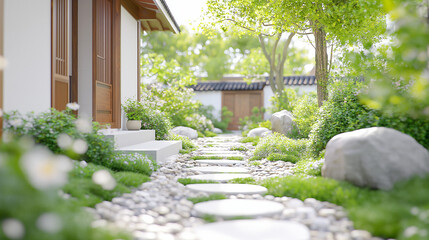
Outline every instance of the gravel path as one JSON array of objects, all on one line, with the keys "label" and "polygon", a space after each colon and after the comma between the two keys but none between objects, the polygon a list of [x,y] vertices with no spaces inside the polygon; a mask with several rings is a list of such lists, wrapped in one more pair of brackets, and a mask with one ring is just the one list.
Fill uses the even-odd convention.
[{"label": "gravel path", "polygon": [[[200,146],[198,150],[189,154],[180,155],[160,165],[159,170],[153,173],[151,182],[146,182],[133,192],[114,199],[110,202],[102,202],[92,211],[97,218],[92,225],[97,226],[118,227],[130,231],[136,240],[153,240],[157,239],[164,240],[194,240],[199,239],[193,230],[194,227],[206,224],[204,220],[198,217],[194,209],[194,204],[187,199],[191,197],[197,197],[208,196],[208,194],[190,190],[176,181],[177,179],[203,173],[190,170],[191,167],[201,167],[214,165],[202,164],[190,159],[192,156],[207,155],[220,155],[224,151],[228,151],[224,154],[228,156],[238,154],[229,150],[231,146],[244,146],[248,148],[247,152],[239,153],[244,155],[246,163],[235,166],[246,168],[255,179],[262,179],[270,177],[292,175],[294,164],[280,161],[274,162],[262,160],[260,165],[250,164],[246,159],[251,156],[254,147],[249,144],[238,143],[241,137],[234,135],[222,135],[214,138],[201,138],[193,141]],[[310,230],[312,240],[370,240],[380,239],[371,236],[368,232],[361,230],[355,230],[351,221],[347,218],[343,208],[327,202],[321,202],[311,198],[304,201],[297,199],[286,197],[277,198],[270,195],[263,196],[258,194],[249,195],[240,194],[227,196],[231,199],[263,199],[280,203],[284,206],[283,212],[270,218],[278,220],[287,220],[303,224]],[[225,220],[217,217],[217,222]]]}]

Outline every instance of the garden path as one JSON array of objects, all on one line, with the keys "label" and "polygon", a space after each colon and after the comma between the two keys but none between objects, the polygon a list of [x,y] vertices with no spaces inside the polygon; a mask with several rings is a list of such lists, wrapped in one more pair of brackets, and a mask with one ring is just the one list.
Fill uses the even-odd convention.
[{"label": "garden path", "polygon": [[[240,137],[231,133],[212,138],[201,138],[194,140],[199,146],[199,150],[191,153],[174,157],[160,165],[159,170],[153,173],[151,182],[145,183],[132,193],[115,198],[110,202],[104,202],[97,205],[94,211],[96,218],[92,225],[124,228],[131,232],[135,240],[145,240],[154,239],[167,240],[171,239],[190,240],[196,239],[207,240],[218,240],[237,239],[250,240],[255,239],[346,240],[375,240],[368,232],[354,229],[353,224],[347,217],[343,209],[333,204],[312,199],[301,200],[287,197],[276,197],[269,195],[260,195],[267,191],[264,187],[254,185],[222,184],[190,184],[185,186],[177,181],[181,178],[205,179],[221,182],[225,182],[222,177],[229,179],[237,174],[242,177],[250,176],[258,180],[274,176],[291,175],[294,164],[286,162],[271,162],[263,160],[258,164],[253,164],[246,159],[252,154],[253,145],[239,143]],[[187,199],[194,198],[204,198],[214,193],[224,193],[227,199],[207,201],[195,204]],[[191,160],[196,156],[225,156],[223,160]],[[244,146],[246,151],[230,151],[231,147]],[[230,156],[243,158],[243,160],[226,160]],[[216,223],[207,223],[210,219]]]}]

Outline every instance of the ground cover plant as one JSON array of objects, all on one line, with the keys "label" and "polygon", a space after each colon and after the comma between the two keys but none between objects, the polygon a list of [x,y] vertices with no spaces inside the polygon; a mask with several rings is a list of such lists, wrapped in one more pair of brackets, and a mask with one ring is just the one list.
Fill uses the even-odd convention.
[{"label": "ground cover plant", "polygon": [[429,207],[426,200],[429,196],[429,192],[421,190],[429,188],[429,175],[424,178],[416,177],[407,181],[397,183],[392,191],[378,191],[357,187],[348,183],[320,177],[309,178],[304,176],[290,176],[281,178],[272,178],[261,182],[262,186],[268,187],[268,194],[278,197],[285,196],[297,198],[304,200],[307,198],[313,198],[323,201],[327,201],[345,207],[349,217],[354,223],[355,228],[367,230],[376,236],[387,238],[408,239],[426,239],[427,235],[427,227],[429,223]]},{"label": "ground cover plant", "polygon": [[175,134],[170,134],[168,138],[168,140],[181,141],[182,141],[182,148],[180,151],[181,154],[186,154],[196,150],[198,148],[188,137]]},{"label": "ground cover plant", "polygon": [[253,146],[256,146],[258,143],[260,139],[259,137],[242,137],[244,138],[240,139],[240,142],[243,143],[252,143]]},{"label": "ground cover plant", "polygon": [[248,151],[248,147],[247,149],[245,146],[233,146],[232,148],[231,146],[229,150],[232,151],[244,151],[244,152]]},{"label": "ground cover plant", "polygon": [[307,140],[303,139],[296,140],[288,138],[280,133],[274,133],[261,139],[257,145],[255,149],[253,159],[257,159],[268,158],[272,161],[277,160],[289,160],[293,162],[297,162],[304,153],[306,148]]}]

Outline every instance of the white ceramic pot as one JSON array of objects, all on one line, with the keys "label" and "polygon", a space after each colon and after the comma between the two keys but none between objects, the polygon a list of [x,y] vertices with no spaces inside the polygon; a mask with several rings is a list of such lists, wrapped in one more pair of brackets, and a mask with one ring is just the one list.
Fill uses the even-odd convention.
[{"label": "white ceramic pot", "polygon": [[140,130],[141,128],[141,120],[128,120],[126,124],[127,129],[130,130]]}]

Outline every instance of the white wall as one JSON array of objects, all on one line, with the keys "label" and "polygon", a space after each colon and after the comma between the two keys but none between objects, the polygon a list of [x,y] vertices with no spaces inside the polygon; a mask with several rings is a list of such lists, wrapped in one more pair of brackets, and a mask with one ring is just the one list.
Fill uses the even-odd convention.
[{"label": "white wall", "polygon": [[[121,102],[124,103],[128,98],[136,99],[137,95],[137,78],[138,60],[137,62],[138,52],[137,43],[138,39],[137,32],[138,22],[134,18],[125,8],[121,6]],[[124,114],[122,111],[122,128],[125,129],[125,121],[126,119]]]},{"label": "white wall", "polygon": [[205,92],[195,91],[195,95],[194,95],[193,99],[199,101],[204,105],[207,106],[212,105],[214,108],[213,113],[216,118],[220,119],[220,113],[222,106],[222,92],[220,91],[209,91]]},{"label": "white wall", "polygon": [[[272,115],[268,110],[271,106],[271,102],[270,100],[273,95],[274,95],[272,90],[270,86],[265,86],[263,90],[264,92],[264,106],[267,110],[265,114],[264,115],[264,119],[268,120],[271,116]],[[316,85],[307,85],[303,86],[301,85],[299,86],[288,86],[288,88],[296,89],[300,89],[298,90],[298,94],[301,94],[310,92],[318,90]]]},{"label": "white wall", "polygon": [[5,0],[4,5],[4,55],[8,62],[8,66],[4,71],[4,111],[17,110],[21,112],[27,112],[32,111],[39,112],[47,110],[51,107],[51,0]]},{"label": "white wall", "polygon": [[78,100],[80,107],[79,114],[88,117],[92,117],[92,81],[93,77],[92,72],[92,1],[84,0],[78,0],[78,28],[79,30],[78,41]]}]

